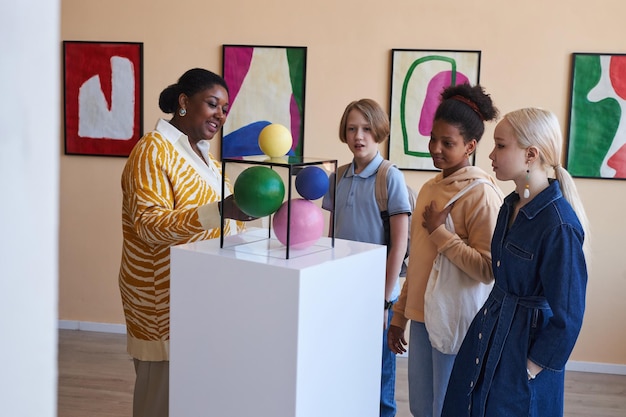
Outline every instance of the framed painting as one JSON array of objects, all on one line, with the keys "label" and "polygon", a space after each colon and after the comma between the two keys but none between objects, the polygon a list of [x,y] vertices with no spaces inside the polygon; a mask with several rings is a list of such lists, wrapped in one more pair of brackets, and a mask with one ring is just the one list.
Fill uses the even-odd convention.
[{"label": "framed painting", "polygon": [[303,157],[304,140],[304,117],[307,47],[227,45],[223,45],[223,75],[230,91],[230,107],[228,117],[222,129],[221,158],[231,158],[263,154],[258,144],[258,137],[261,130],[269,124],[279,124],[286,127],[291,133],[293,139],[291,148],[287,155]]},{"label": "framed painting", "polygon": [[429,50],[392,49],[392,57],[390,115],[390,135],[388,145],[389,159],[401,169],[435,171],[428,147],[435,111],[440,101],[440,94],[447,86],[468,83],[474,85],[479,83],[481,51]]},{"label": "framed painting", "polygon": [[142,83],[143,43],[63,41],[64,62],[64,102],[65,154],[116,156],[127,156],[141,136],[142,124]]},{"label": "framed painting", "polygon": [[572,59],[571,91],[566,166],[572,176],[587,178],[626,179],[626,54],[574,53]]}]

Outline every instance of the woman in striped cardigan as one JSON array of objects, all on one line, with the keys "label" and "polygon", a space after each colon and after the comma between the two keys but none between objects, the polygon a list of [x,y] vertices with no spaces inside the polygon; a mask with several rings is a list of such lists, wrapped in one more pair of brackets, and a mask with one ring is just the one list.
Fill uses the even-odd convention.
[{"label": "woman in striped cardigan", "polygon": [[162,111],[174,115],[169,122],[160,118],[154,130],[144,135],[132,151],[124,168],[121,180],[123,195],[122,215],[123,245],[119,282],[127,329],[127,351],[133,357],[137,376],[134,395],[133,417],[168,415],[169,358],[169,328],[170,246],[189,242],[220,237],[220,209],[229,220],[225,222],[224,234],[233,234],[243,227],[237,220],[251,220],[236,207],[227,182],[226,197],[222,202],[221,189],[222,174],[220,165],[209,151],[209,142],[224,124],[229,108],[229,91],[222,77],[207,70],[196,68],[185,72],[176,84],[168,86],[160,95],[159,106]]}]

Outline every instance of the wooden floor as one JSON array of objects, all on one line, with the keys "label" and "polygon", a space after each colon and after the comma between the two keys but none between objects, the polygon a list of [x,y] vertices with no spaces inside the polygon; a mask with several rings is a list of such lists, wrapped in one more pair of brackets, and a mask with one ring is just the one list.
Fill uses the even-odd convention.
[{"label": "wooden floor", "polygon": [[[125,335],[82,331],[59,330],[59,339],[58,417],[130,417],[132,413],[132,393],[134,381],[134,371],[133,364],[125,349]],[[626,376],[573,372],[568,372],[566,376],[565,417],[626,417]],[[409,417],[408,400],[406,358],[398,358],[396,398],[398,402],[398,417]]]}]

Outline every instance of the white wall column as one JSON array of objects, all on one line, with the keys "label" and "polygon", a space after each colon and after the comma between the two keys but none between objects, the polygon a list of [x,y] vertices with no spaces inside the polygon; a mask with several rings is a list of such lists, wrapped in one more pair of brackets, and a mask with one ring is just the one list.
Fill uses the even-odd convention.
[{"label": "white wall column", "polygon": [[0,104],[0,268],[0,330],[1,334],[0,355],[4,360],[0,376],[0,400],[2,415],[18,417],[56,417],[57,391],[58,205],[58,179],[59,175],[61,82],[60,9],[60,0],[22,0],[3,3],[0,15],[0,84]]}]

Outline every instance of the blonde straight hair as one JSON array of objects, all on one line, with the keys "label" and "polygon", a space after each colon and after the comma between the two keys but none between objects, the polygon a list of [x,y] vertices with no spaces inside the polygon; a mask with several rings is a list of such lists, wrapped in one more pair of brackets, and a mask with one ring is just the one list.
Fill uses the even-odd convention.
[{"label": "blonde straight hair", "polygon": [[588,258],[589,244],[589,223],[581,200],[574,181],[568,171],[561,165],[563,138],[558,118],[552,112],[537,108],[523,108],[506,114],[504,118],[509,122],[513,129],[519,145],[523,150],[533,146],[539,150],[540,161],[545,172],[552,168],[559,183],[563,195],[573,208],[582,226],[585,234],[584,251]]}]

